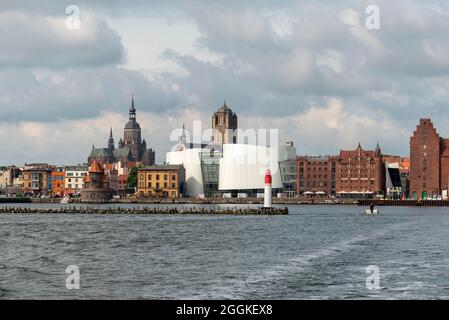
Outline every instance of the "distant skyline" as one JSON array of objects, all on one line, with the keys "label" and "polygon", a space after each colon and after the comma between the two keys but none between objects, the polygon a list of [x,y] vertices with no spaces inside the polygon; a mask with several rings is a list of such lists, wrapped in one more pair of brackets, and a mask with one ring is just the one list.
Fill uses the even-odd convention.
[{"label": "distant skyline", "polygon": [[[278,128],[282,144],[286,140],[294,141],[299,154],[337,154],[340,149],[355,149],[359,141],[364,149],[374,149],[377,142],[386,154],[409,155],[409,139],[420,118],[431,118],[440,136],[449,137],[449,5],[443,1],[387,1],[326,0],[316,1],[202,1],[86,0],[76,1],[44,0],[40,1],[0,0],[0,145],[0,165],[46,162],[54,164],[73,164],[85,162],[92,146],[106,146],[111,126],[116,140],[120,137],[128,116],[131,94],[135,95],[138,120],[149,147],[156,151],[156,161],[160,163],[171,146],[170,132],[185,125],[190,130],[193,120],[202,120],[205,128],[210,127],[210,116],[225,101],[239,117],[239,128]],[[66,7],[75,4],[80,7],[80,30],[69,30],[66,26]],[[365,27],[366,7],[375,4],[380,12],[379,30],[371,30]]]}]

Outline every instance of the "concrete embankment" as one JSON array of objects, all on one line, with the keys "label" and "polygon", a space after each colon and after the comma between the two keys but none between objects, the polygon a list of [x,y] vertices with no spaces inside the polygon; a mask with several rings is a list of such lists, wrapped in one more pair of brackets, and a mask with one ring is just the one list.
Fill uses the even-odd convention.
[{"label": "concrete embankment", "polygon": [[368,206],[372,205],[377,206],[412,206],[435,207],[449,207],[449,200],[384,200],[368,199],[363,200],[359,200],[358,203],[359,206]]},{"label": "concrete embankment", "polygon": [[288,215],[288,208],[205,208],[200,207],[194,208],[160,207],[161,208],[148,207],[137,207],[131,208],[109,207],[90,207],[84,206],[80,207],[72,206],[67,206],[51,208],[38,208],[14,207],[11,206],[7,207],[0,207],[0,214],[83,214],[142,214],[165,215],[174,215],[178,214],[191,215]]},{"label": "concrete embankment", "polygon": [[30,203],[31,201],[31,199],[30,198],[22,197],[0,197],[0,203]]}]

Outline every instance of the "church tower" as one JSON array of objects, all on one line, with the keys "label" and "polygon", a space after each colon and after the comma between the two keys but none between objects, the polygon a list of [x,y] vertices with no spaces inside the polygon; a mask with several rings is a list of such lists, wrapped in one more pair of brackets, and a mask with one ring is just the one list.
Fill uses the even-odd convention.
[{"label": "church tower", "polygon": [[228,144],[237,143],[237,137],[238,119],[236,114],[227,106],[225,101],[223,105],[212,115],[212,129],[213,133],[211,138],[211,142],[217,144]]},{"label": "church tower", "polygon": [[108,142],[108,150],[109,148],[112,152],[113,151],[115,147],[114,146],[114,141],[112,131],[112,127],[110,130],[110,134]]},{"label": "church tower", "polygon": [[141,138],[141,129],[139,124],[136,120],[136,110],[134,104],[134,97],[132,97],[131,106],[129,110],[129,120],[124,129],[124,133],[123,146],[129,148],[131,152],[132,158],[136,161],[140,161],[140,153],[142,141]]}]

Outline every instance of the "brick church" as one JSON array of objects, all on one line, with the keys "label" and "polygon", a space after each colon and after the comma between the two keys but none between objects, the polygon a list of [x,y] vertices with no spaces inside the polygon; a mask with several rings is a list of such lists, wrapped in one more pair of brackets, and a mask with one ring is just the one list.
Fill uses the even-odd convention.
[{"label": "brick church", "polygon": [[109,163],[122,162],[123,164],[131,162],[140,162],[144,165],[153,165],[155,162],[155,151],[148,147],[144,138],[142,141],[141,132],[141,128],[139,124],[136,120],[136,111],[134,103],[134,98],[133,96],[129,112],[129,120],[124,129],[124,137],[118,142],[118,146],[116,149],[111,129],[107,148],[95,148],[94,145],[88,158],[89,165],[91,165],[95,159],[100,164]]}]

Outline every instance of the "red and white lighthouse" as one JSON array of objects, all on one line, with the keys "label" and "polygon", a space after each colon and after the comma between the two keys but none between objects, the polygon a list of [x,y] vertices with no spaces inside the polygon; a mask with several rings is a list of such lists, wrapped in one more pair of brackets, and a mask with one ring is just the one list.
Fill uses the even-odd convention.
[{"label": "red and white lighthouse", "polygon": [[270,208],[272,205],[272,179],[271,172],[268,168],[265,173],[265,176],[264,181],[265,181],[264,188],[264,207],[266,208]]}]

